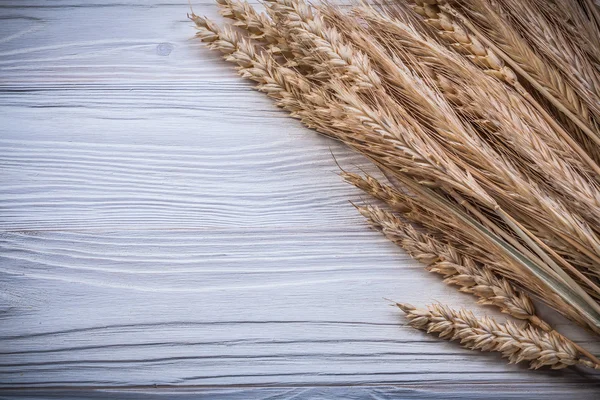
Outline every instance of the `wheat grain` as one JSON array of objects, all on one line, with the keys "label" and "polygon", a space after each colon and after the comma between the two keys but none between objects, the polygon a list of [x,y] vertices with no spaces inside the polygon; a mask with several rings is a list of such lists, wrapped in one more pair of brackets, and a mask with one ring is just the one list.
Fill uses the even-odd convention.
[{"label": "wheat grain", "polygon": [[489,48],[482,43],[455,20],[453,16],[439,9],[437,2],[422,0],[409,0],[412,5],[412,9],[419,15],[424,18],[425,22],[437,29],[440,36],[461,53],[466,55],[486,73],[502,80],[511,85],[517,84],[518,80],[517,76],[511,68],[505,65],[504,61]]}]

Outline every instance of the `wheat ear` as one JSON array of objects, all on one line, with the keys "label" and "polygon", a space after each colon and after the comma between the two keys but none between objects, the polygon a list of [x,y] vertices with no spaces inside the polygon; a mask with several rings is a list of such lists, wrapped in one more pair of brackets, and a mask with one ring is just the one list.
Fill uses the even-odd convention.
[{"label": "wheat ear", "polygon": [[594,11],[597,7],[593,4],[594,0],[582,0],[581,2],[557,0],[530,0],[550,21],[550,23],[557,26],[597,65],[600,60],[600,48],[594,44],[600,42],[600,27],[593,16]]},{"label": "wheat ear", "polygon": [[560,369],[573,365],[581,365],[591,368],[600,369],[600,365],[584,359],[572,344],[553,332],[547,333],[530,326],[523,328],[510,321],[503,324],[488,316],[478,318],[470,311],[463,309],[457,311],[443,305],[435,304],[428,306],[428,310],[420,310],[409,304],[395,304],[406,314],[410,325],[415,328],[436,334],[441,338],[453,341],[457,340],[466,348],[490,352],[499,352],[512,363],[527,361],[533,370],[547,365],[553,369]]},{"label": "wheat ear", "polygon": [[[585,145],[585,151],[546,110],[543,106],[539,104],[519,82],[515,73],[510,67],[506,66],[502,58],[490,47],[479,40],[458,22],[454,16],[442,10],[439,6],[443,1],[433,0],[429,1],[423,0],[409,0],[413,5],[412,9],[429,25],[436,29],[439,35],[452,47],[460,53],[464,55],[488,74],[505,82],[516,89],[518,93],[525,97],[563,139],[571,146],[596,174],[600,176],[600,167],[596,161],[598,157],[597,147],[589,145],[587,136],[583,137],[577,131],[573,133],[579,137],[581,143]],[[394,10],[392,5],[390,11]]]},{"label": "wheat ear", "polygon": [[533,304],[528,296],[514,288],[507,280],[493,273],[491,269],[483,265],[477,266],[474,260],[467,256],[461,254],[454,248],[429,235],[417,231],[409,224],[403,222],[391,213],[377,207],[369,206],[358,206],[358,210],[371,224],[374,228],[382,232],[387,238],[407,251],[410,256],[426,264],[429,271],[444,275],[444,283],[460,286],[460,291],[472,294],[480,298],[479,304],[493,305],[499,308],[502,312],[519,319],[533,320],[537,323],[542,323],[536,315]]},{"label": "wheat ear", "polygon": [[595,124],[591,117],[589,108],[577,95],[571,86],[567,83],[558,70],[540,58],[537,54],[510,25],[503,16],[503,12],[498,4],[485,0],[461,0],[461,10],[468,13],[468,18],[442,0],[438,0],[441,9],[450,13],[468,27],[485,45],[489,47],[521,76],[525,79],[543,96],[548,100],[561,112],[566,115],[592,140],[600,146],[600,135],[594,128]]},{"label": "wheat ear", "polygon": [[593,112],[596,122],[600,114],[600,73],[588,58],[566,34],[564,30],[550,21],[534,1],[499,0],[513,24],[541,55],[553,62],[555,67],[562,71],[565,78],[577,92],[579,96]]},{"label": "wheat ear", "polygon": [[[264,45],[269,52],[275,55],[280,55],[289,60],[293,57],[291,50],[288,46],[280,31],[269,17],[263,13],[257,12],[246,0],[216,0],[219,6],[220,14],[224,17],[233,20],[233,25],[245,30],[249,32],[250,38],[259,42]],[[296,65],[291,62],[287,62],[287,66]]]}]

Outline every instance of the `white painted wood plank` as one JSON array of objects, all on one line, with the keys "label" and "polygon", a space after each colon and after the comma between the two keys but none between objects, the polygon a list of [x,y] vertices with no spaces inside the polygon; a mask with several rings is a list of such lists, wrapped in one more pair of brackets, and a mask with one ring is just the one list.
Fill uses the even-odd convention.
[{"label": "white painted wood plank", "polygon": [[538,384],[530,382],[526,385],[514,384],[499,392],[497,386],[484,384],[467,386],[444,383],[444,385],[409,385],[402,387],[395,385],[357,386],[278,387],[227,387],[197,388],[146,388],[124,389],[105,388],[92,390],[88,389],[74,391],[69,389],[14,391],[3,391],[4,398],[16,397],[33,400],[60,399],[94,399],[117,398],[125,400],[140,399],[211,400],[215,399],[230,400],[305,399],[317,400],[328,399],[409,400],[440,399],[477,400],[489,398],[500,399],[520,399],[524,398],[557,399],[571,398],[577,392],[577,399],[596,399],[598,388],[593,386],[585,388],[562,384]]},{"label": "white painted wood plank", "polygon": [[[345,167],[367,166],[362,158],[301,127],[235,75],[227,64],[192,40],[193,29],[185,17],[187,2],[98,1],[82,4],[72,1],[0,1],[0,375],[0,396],[40,398],[95,397],[316,398],[349,397],[364,398],[477,398],[491,391],[507,398],[546,398],[550,395],[592,398],[598,389],[597,375],[580,369],[561,371],[529,371],[523,366],[508,366],[496,355],[471,352],[405,327],[403,318],[382,299],[387,297],[422,305],[437,300],[490,313],[428,273],[377,233],[370,230],[348,202],[365,199],[359,192],[340,181],[331,151]],[[553,316],[556,326],[598,353],[598,342]],[[216,8],[211,1],[194,2],[195,13],[216,16]],[[178,386],[182,391],[149,389],[154,384]],[[113,386],[139,387],[114,392]],[[251,385],[286,386],[256,389]]]}]

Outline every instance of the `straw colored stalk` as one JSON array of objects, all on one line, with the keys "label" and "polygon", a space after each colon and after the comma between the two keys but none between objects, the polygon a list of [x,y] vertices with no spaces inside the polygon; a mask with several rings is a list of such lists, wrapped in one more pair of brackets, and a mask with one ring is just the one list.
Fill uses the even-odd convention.
[{"label": "straw colored stalk", "polygon": [[[431,181],[448,185],[472,197],[489,202],[489,197],[474,181],[469,174],[465,174],[428,139],[429,135],[419,131],[419,125],[401,108],[395,105],[392,113],[389,109],[389,101],[377,101],[376,97],[371,98],[372,102],[368,105],[355,93],[347,89],[343,81],[348,75],[354,80],[369,64],[356,65],[346,62],[350,66],[340,65],[336,75],[343,80],[333,80],[328,87],[335,92],[335,98],[343,103],[337,107],[327,99],[320,102],[329,106],[300,112],[303,100],[309,102],[315,99],[305,95],[300,99],[295,99],[293,104],[298,110],[292,110],[293,115],[300,118],[309,126],[347,142],[352,146],[375,158],[383,164],[409,174],[417,174]],[[199,35],[203,40],[211,42],[213,48],[218,48],[228,54],[227,58],[235,62],[240,56],[246,64],[247,54],[239,55],[235,44],[224,42],[205,20],[196,18],[196,22],[200,29]],[[336,49],[352,50],[350,46],[323,43],[326,47],[317,52],[318,56],[323,58],[317,60],[316,66],[333,59],[343,60],[349,55],[331,54]],[[545,270],[557,279],[565,280],[571,288],[576,289],[577,285],[564,275],[558,278],[558,271]],[[254,69],[247,66],[241,70],[242,74],[256,80]],[[585,294],[578,290],[578,296],[594,308],[595,303],[590,299],[585,300]],[[272,97],[279,89],[272,85],[267,89]],[[344,116],[337,122],[330,117],[337,113]],[[308,33],[312,41],[316,35],[314,26]],[[361,79],[365,82],[373,81],[367,75]],[[405,69],[400,72],[410,77],[410,72]],[[260,84],[258,90],[265,90],[266,85]],[[301,26],[293,28],[302,31],[308,31]],[[506,213],[500,213],[502,217],[509,218]],[[295,12],[293,13],[301,20],[302,16]],[[269,75],[261,70],[260,75]],[[516,227],[513,220],[507,219]],[[338,40],[340,35],[333,35]],[[288,79],[291,72],[287,70]],[[596,323],[590,326],[595,329]]]},{"label": "straw colored stalk", "polygon": [[[549,182],[561,194],[569,198],[569,206],[580,212],[594,226],[600,222],[600,190],[595,182],[586,177],[587,173],[586,167],[576,154],[561,139],[532,106],[521,98],[514,90],[487,76],[435,42],[421,35],[411,26],[396,19],[383,15],[368,7],[361,7],[353,10],[357,15],[373,25],[370,33],[379,39],[386,48],[404,61],[415,67],[421,66],[448,100],[454,104],[457,110],[474,122],[478,127],[494,136],[500,136],[502,142],[526,161],[526,167],[534,166],[533,170],[542,178],[541,183]],[[338,14],[334,14],[331,21],[344,21]],[[325,12],[335,12],[335,9],[327,8]]]},{"label": "straw colored stalk", "polygon": [[[465,27],[452,15],[442,10],[439,6],[444,2],[436,0],[407,0],[412,6],[413,11],[422,18],[424,22],[431,26],[454,49],[465,56],[486,73],[503,81],[514,88],[534,107],[562,138],[566,142],[572,147],[596,174],[600,177],[600,154],[596,143],[585,134],[572,120],[567,118],[568,122],[564,124],[577,139],[576,142],[569,134],[546,110],[519,82],[517,76],[511,68],[505,65],[504,61],[494,49],[490,48],[489,43],[480,41],[469,29]],[[382,7],[393,15],[402,15],[404,10],[395,3],[390,3]]]},{"label": "straw colored stalk", "polygon": [[584,359],[571,342],[561,340],[560,336],[553,332],[549,333],[541,331],[531,326],[523,328],[510,321],[503,324],[488,316],[477,318],[472,312],[462,309],[457,311],[443,305],[437,304],[430,305],[427,310],[420,310],[409,304],[395,304],[406,314],[410,325],[415,328],[436,334],[441,338],[453,341],[459,341],[464,347],[475,350],[494,352],[499,352],[512,363],[527,361],[534,370],[546,365],[554,369],[560,369],[573,365],[581,365],[592,368],[600,369],[599,365]]},{"label": "straw colored stalk", "polygon": [[598,145],[600,145],[600,134],[596,129],[589,107],[577,95],[572,87],[563,77],[559,70],[543,60],[529,44],[518,33],[504,17],[504,12],[499,4],[486,0],[456,0],[460,5],[460,11],[466,13],[468,18],[464,16],[453,7],[447,4],[447,0],[437,0],[440,8],[452,14],[473,31],[482,42],[489,47],[556,107],[561,112],[566,115]]}]

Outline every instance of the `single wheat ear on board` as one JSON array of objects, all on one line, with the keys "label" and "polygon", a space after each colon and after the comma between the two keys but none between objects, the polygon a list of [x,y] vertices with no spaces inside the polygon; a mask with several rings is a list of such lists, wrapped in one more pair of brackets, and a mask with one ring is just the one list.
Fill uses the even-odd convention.
[{"label": "single wheat ear on board", "polygon": [[523,328],[512,322],[499,323],[490,317],[476,318],[472,312],[463,309],[455,310],[440,304],[432,304],[426,309],[416,309],[413,305],[396,303],[397,307],[405,313],[412,327],[437,335],[443,339],[460,342],[463,346],[469,349],[501,353],[510,363],[529,362],[531,368],[536,369],[547,365],[553,369],[559,369],[578,364],[600,370],[600,366],[582,358],[575,347],[570,343],[565,341],[557,334],[544,332],[530,326]]},{"label": "single wheat ear on board", "polygon": [[[502,8],[515,4],[509,0],[413,0],[340,8],[327,3],[310,5],[305,0],[268,0],[262,13],[243,0],[216,0],[221,14],[229,23],[221,25],[193,14],[189,17],[196,25],[197,37],[235,66],[240,75],[256,83],[256,89],[268,95],[279,106],[308,127],[341,142],[367,157],[383,172],[390,184],[342,171],[342,178],[390,207],[356,206],[372,226],[461,291],[477,296],[479,303],[494,306],[519,322],[500,323],[488,317],[477,319],[471,312],[435,305],[424,311],[400,304],[414,327],[460,341],[468,348],[500,352],[512,362],[528,361],[532,368],[578,366],[598,368],[599,358],[555,330],[537,315],[531,298],[537,298],[576,324],[600,336],[600,171],[596,108],[596,72],[589,68],[600,60],[593,15],[585,1],[567,6],[526,6],[540,13],[521,18]],[[557,23],[550,42],[524,36],[539,33],[544,25],[557,18],[557,10],[566,9],[571,19]],[[495,20],[483,29],[480,15],[485,11]],[[567,57],[551,47],[560,43],[569,45]],[[580,66],[586,67],[578,76],[565,76]],[[573,42],[583,37],[586,46]]]}]

